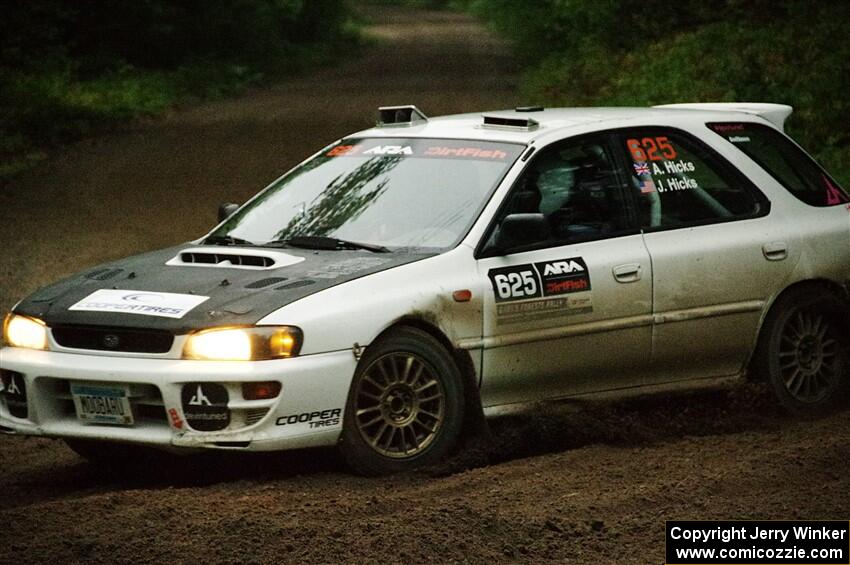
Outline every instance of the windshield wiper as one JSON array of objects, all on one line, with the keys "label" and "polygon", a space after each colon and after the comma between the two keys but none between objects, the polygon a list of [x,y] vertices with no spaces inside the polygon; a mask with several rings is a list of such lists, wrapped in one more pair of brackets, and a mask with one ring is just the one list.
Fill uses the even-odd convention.
[{"label": "windshield wiper", "polygon": [[330,237],[320,236],[296,236],[288,239],[272,241],[262,244],[264,246],[275,246],[284,245],[288,246],[308,249],[327,250],[365,250],[377,253],[387,253],[392,252],[387,248],[380,245],[349,241]]},{"label": "windshield wiper", "polygon": [[244,245],[253,246],[255,244],[247,240],[227,235],[213,235],[206,238],[203,242],[203,244],[212,245]]}]

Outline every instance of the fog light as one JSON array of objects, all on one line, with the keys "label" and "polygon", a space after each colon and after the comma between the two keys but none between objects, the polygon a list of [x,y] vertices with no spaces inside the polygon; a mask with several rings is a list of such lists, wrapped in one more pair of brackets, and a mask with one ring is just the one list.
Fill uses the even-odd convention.
[{"label": "fog light", "polygon": [[266,382],[258,382],[242,383],[242,395],[245,400],[259,400],[276,398],[279,394],[281,390],[281,383],[276,381],[270,381]]}]

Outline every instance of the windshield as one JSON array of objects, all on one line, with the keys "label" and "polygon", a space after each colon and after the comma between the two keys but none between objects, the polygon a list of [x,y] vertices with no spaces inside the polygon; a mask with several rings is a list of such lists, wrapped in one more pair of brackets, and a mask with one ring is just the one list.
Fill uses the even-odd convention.
[{"label": "windshield", "polygon": [[426,139],[367,138],[345,140],[298,167],[268,188],[210,235],[216,239],[246,240],[259,245],[308,237],[323,237],[389,248],[446,248],[457,244],[468,230],[498,183],[523,149],[523,145],[477,141]]}]

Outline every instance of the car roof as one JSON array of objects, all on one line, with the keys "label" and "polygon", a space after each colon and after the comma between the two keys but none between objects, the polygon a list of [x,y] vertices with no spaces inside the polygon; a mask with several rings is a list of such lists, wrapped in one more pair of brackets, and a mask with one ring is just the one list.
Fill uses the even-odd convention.
[{"label": "car roof", "polygon": [[[654,122],[659,126],[684,118],[706,121],[732,121],[754,116],[759,116],[781,130],[785,120],[792,112],[791,106],[763,103],[704,103],[700,104],[677,104],[648,107],[532,108],[440,116],[396,124],[380,124],[347,137],[385,137],[390,138],[411,137],[462,139],[529,143],[545,135],[555,132],[569,133],[570,130],[585,129],[591,124],[605,124],[604,128],[625,126],[632,122]],[[521,125],[498,125],[506,122]],[[410,106],[393,108],[416,108]]]}]

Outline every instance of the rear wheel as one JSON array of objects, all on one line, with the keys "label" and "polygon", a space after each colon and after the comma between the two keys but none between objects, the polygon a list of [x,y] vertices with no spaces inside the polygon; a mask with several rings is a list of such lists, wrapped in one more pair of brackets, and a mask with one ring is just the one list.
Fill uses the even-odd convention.
[{"label": "rear wheel", "polygon": [[845,394],[850,383],[847,327],[850,323],[850,310],[847,303],[831,293],[808,288],[790,292],[779,299],[766,319],[755,360],[760,374],[764,376],[777,399],[783,407],[795,412],[811,412],[834,403]]},{"label": "rear wheel", "polygon": [[378,475],[410,470],[436,463],[447,455],[455,445],[462,424],[464,403],[460,372],[448,351],[431,335],[415,328],[402,328],[368,348],[355,373],[347,403],[340,448],[346,461],[352,469],[361,474]]}]

